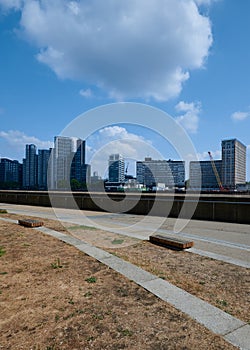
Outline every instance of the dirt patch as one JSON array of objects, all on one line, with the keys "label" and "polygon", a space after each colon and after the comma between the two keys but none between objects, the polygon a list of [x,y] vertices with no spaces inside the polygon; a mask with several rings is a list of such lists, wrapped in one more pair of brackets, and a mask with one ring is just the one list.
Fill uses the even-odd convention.
[{"label": "dirt patch", "polygon": [[220,337],[215,335],[183,314],[127,279],[71,246],[32,229],[0,221],[0,279],[1,321],[0,349],[9,350],[31,349],[36,350],[118,349],[150,349],[154,350],[169,349],[230,349],[236,349]]}]

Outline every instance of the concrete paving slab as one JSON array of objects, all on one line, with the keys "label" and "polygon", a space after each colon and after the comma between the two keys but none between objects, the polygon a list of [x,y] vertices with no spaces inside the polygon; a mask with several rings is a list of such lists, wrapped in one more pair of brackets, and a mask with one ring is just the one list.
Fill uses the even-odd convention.
[{"label": "concrete paving slab", "polygon": [[37,230],[49,235],[54,237],[60,239],[64,238],[66,235],[61,233],[57,231],[52,230],[45,227],[38,227],[40,228],[35,228],[35,230]]},{"label": "concrete paving slab", "polygon": [[76,248],[92,257],[93,257],[99,261],[101,261],[104,259],[106,259],[112,256],[112,255],[107,252],[102,250],[98,248],[82,242],[80,245],[76,245]]},{"label": "concrete paving slab", "polygon": [[242,327],[224,336],[224,337],[227,341],[243,350],[250,350],[250,341],[249,337],[250,333],[250,326],[248,325],[246,325]]},{"label": "concrete paving slab", "polygon": [[63,236],[65,237],[59,238],[64,242],[74,246],[80,245],[82,242],[81,240],[74,237],[69,236],[65,235]]},{"label": "concrete paving slab", "polygon": [[117,257],[113,256],[111,256],[111,257],[103,259],[100,260],[100,261],[114,270],[120,273],[129,279],[137,283],[138,284],[144,283],[147,281],[154,280],[158,277],[136,266]]},{"label": "concrete paving slab", "polygon": [[18,224],[18,220],[9,219],[7,218],[2,218],[1,216],[0,220],[12,223],[14,223]]},{"label": "concrete paving slab", "polygon": [[224,335],[229,333],[242,326],[246,324],[226,313],[220,309],[215,307],[200,299],[173,285],[168,282],[158,278],[157,280],[149,281],[141,284],[143,287],[163,300],[175,306],[176,308],[185,313],[212,331],[217,334]]}]

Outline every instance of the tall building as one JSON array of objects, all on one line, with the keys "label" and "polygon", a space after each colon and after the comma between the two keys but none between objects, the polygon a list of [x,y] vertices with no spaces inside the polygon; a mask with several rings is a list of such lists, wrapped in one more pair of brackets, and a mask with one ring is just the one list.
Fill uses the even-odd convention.
[{"label": "tall building", "polygon": [[35,189],[37,186],[37,152],[36,154],[37,149],[35,145],[33,144],[28,144],[30,145],[26,145],[25,152],[25,157],[23,160],[23,187],[27,189]]},{"label": "tall building", "polygon": [[[73,138],[60,136],[56,136],[54,139],[54,148],[51,163],[49,168],[53,173],[52,177],[53,179],[52,184],[52,188],[57,189],[64,189],[68,187],[70,183],[71,164],[74,154],[74,142]],[[51,177],[51,174],[48,175]]]},{"label": "tall building", "polygon": [[183,187],[185,184],[185,161],[161,160],[154,160],[148,156],[144,161],[136,161],[136,176],[139,183],[149,187],[156,186],[160,183],[168,187]]},{"label": "tall building", "polygon": [[78,139],[76,142],[76,151],[74,154],[71,165],[71,179],[74,179],[82,183],[83,182],[87,183],[86,182],[85,155],[85,141]]},{"label": "tall building", "polygon": [[236,139],[231,139],[227,140],[223,140],[221,145],[222,147],[222,183],[225,188],[234,189],[240,184],[245,184],[246,180],[246,146]]},{"label": "tall building", "polygon": [[11,187],[20,188],[22,185],[22,164],[21,164],[16,160],[11,160],[7,158],[1,158],[0,161],[0,186],[3,188]]},{"label": "tall building", "polygon": [[125,179],[125,165],[124,160],[121,154],[113,154],[109,156],[109,174],[108,178],[109,182],[116,183],[124,183]]},{"label": "tall building", "polygon": [[[219,186],[211,161],[191,161],[190,164],[189,174],[190,178],[190,188],[200,190],[200,189],[207,190],[219,190]],[[222,168],[222,161],[220,160],[215,160],[214,163],[220,178],[221,180]]]},{"label": "tall building", "polygon": [[48,170],[48,165],[51,152],[51,150],[41,149],[43,150],[38,150],[38,166],[37,170],[38,176],[38,185],[39,189],[47,189],[47,184],[48,180],[47,176]]}]

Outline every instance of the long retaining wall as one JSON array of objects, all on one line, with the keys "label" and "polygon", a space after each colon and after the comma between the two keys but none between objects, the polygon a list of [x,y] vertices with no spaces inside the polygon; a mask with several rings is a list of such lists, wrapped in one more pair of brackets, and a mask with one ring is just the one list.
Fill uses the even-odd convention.
[{"label": "long retaining wall", "polygon": [[212,194],[208,195],[186,194],[137,194],[132,193],[126,194],[118,193],[76,192],[72,194],[69,192],[58,192],[34,191],[8,191],[2,190],[0,193],[0,203],[6,203],[41,206],[50,206],[64,208],[78,208],[84,210],[90,210],[116,212],[124,212],[142,215],[151,215],[175,217],[190,218],[201,220],[220,221],[246,224],[250,224],[250,196],[242,195],[236,195]]}]

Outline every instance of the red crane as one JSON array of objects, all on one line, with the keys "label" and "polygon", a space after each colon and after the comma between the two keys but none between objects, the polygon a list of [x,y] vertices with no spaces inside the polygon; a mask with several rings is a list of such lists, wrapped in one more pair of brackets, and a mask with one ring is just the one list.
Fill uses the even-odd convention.
[{"label": "red crane", "polygon": [[214,173],[218,184],[220,189],[220,191],[224,191],[225,190],[223,186],[218,172],[213,158],[211,152],[208,152],[212,166],[213,170]]}]

